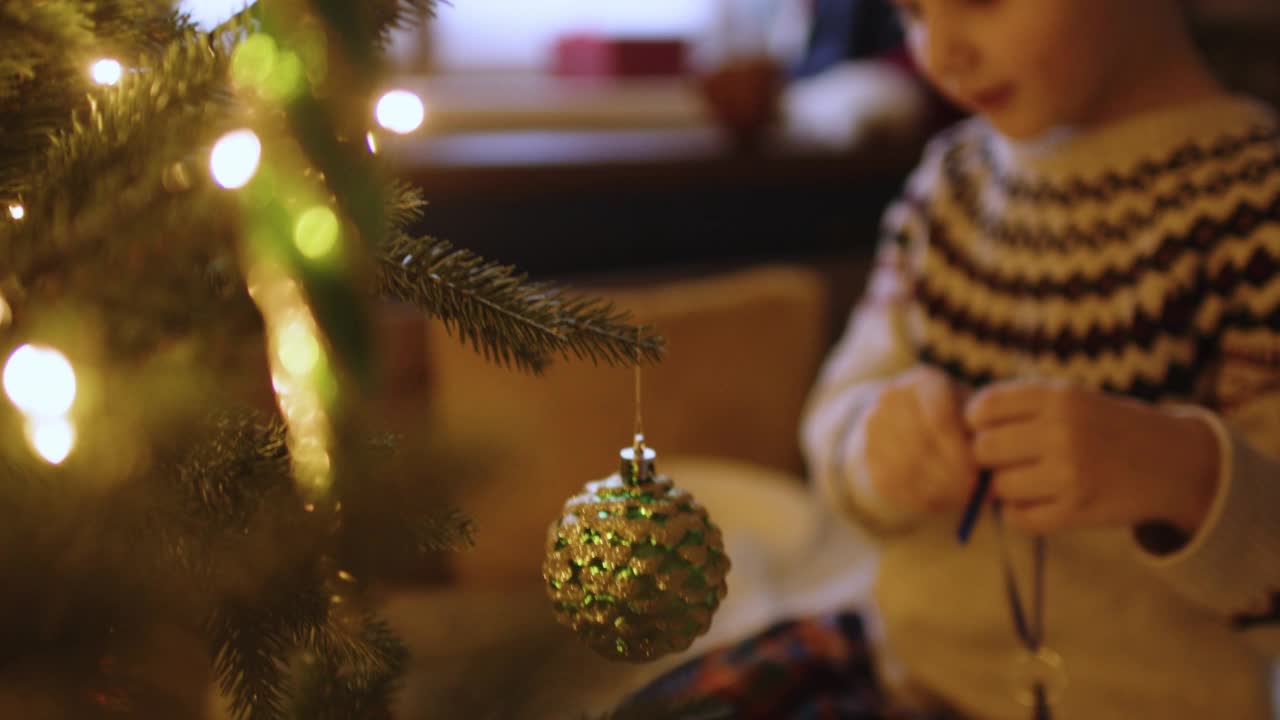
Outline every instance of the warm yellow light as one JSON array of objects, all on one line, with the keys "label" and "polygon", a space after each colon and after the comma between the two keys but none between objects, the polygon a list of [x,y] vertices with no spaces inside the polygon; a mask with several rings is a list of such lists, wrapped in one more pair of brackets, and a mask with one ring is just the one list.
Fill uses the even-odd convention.
[{"label": "warm yellow light", "polygon": [[123,68],[119,62],[110,58],[104,58],[96,61],[91,67],[91,75],[95,83],[103,85],[116,85],[120,80],[123,73]]},{"label": "warm yellow light", "polygon": [[287,52],[282,54],[262,86],[262,90],[265,96],[276,101],[285,101],[291,99],[303,89],[306,73],[301,60],[296,53]]},{"label": "warm yellow light", "polygon": [[320,358],[320,347],[314,335],[303,322],[293,322],[283,328],[277,338],[277,357],[286,371],[295,376],[306,375],[315,368]]},{"label": "warm yellow light", "polygon": [[383,95],[377,103],[375,110],[376,119],[381,126],[387,129],[400,134],[406,134],[415,130],[422,125],[425,115],[425,110],[422,100],[414,93],[404,90],[392,90]]},{"label": "warm yellow light", "polygon": [[25,216],[25,208],[19,204],[13,204],[8,206],[8,211],[11,217],[15,220],[22,220]]},{"label": "warm yellow light", "polygon": [[242,187],[248,183],[256,173],[260,162],[262,146],[260,140],[252,130],[240,129],[225,134],[215,143],[210,156],[210,169],[215,182],[223,188],[234,189]]},{"label": "warm yellow light", "polygon": [[11,402],[29,416],[43,419],[54,418],[64,414],[70,409],[76,395],[76,380],[73,368],[64,356],[56,350],[27,344],[18,348],[10,355],[3,372],[3,385]]},{"label": "warm yellow light", "polygon": [[31,419],[27,425],[27,437],[34,450],[48,463],[56,465],[62,463],[69,455],[75,442],[75,433],[71,422],[64,417]]},{"label": "warm yellow light", "polygon": [[378,147],[375,135],[372,131],[366,133],[366,143],[370,153],[375,154],[378,152]]},{"label": "warm yellow light", "polygon": [[237,84],[245,86],[260,86],[268,79],[277,61],[278,51],[275,40],[268,34],[256,33],[247,37],[238,44],[232,54],[230,70],[231,77]]},{"label": "warm yellow light", "polygon": [[308,259],[319,259],[330,253],[337,245],[340,232],[339,222],[334,212],[326,206],[314,206],[304,211],[297,219],[294,230],[294,242],[299,251]]},{"label": "warm yellow light", "polygon": [[297,53],[280,50],[272,36],[257,32],[241,41],[233,52],[230,71],[233,80],[237,85],[256,89],[266,98],[277,101],[289,100],[303,89],[306,71]]}]

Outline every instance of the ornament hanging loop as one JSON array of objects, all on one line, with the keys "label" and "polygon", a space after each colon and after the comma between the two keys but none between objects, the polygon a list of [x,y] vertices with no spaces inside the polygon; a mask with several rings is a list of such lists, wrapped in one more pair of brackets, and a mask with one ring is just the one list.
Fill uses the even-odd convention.
[{"label": "ornament hanging loop", "polygon": [[586,484],[582,492],[566,501],[560,518],[549,525],[542,573],[558,621],[574,629],[590,647],[610,659],[645,661],[684,650],[709,629],[712,616],[728,591],[725,582],[731,563],[724,549],[723,536],[704,508],[687,492],[675,486],[671,478],[654,472],[655,451],[645,445],[641,408],[640,367],[635,368],[636,413],[632,446],[622,448],[620,472]]},{"label": "ornament hanging loop", "polygon": [[622,461],[619,474],[627,484],[640,484],[652,482],[655,473],[653,463],[656,453],[645,445],[642,410],[642,383],[640,366],[637,364],[634,369],[635,385],[635,413],[633,443],[632,447],[623,449],[620,453]]}]

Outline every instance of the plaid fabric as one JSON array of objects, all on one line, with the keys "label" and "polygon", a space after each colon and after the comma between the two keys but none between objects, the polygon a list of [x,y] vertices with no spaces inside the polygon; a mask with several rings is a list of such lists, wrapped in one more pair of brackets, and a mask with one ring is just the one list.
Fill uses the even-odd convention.
[{"label": "plaid fabric", "polygon": [[737,644],[713,651],[679,666],[629,698],[619,715],[629,717],[645,717],[640,708],[688,708],[687,712],[666,710],[663,716],[705,720],[724,718],[753,720],[926,720],[920,717],[891,712],[873,674],[872,659],[861,620],[856,614],[840,613],[783,622]]}]

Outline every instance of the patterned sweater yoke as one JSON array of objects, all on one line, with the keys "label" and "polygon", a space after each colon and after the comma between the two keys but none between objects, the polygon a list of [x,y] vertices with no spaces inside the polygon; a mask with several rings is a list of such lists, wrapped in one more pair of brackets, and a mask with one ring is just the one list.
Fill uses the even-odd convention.
[{"label": "patterned sweater yoke", "polygon": [[[1060,139],[1049,148],[1011,145],[977,122],[961,127],[946,139],[926,188],[917,179],[909,194],[914,216],[898,233],[912,258],[915,289],[926,315],[922,356],[976,383],[1027,371],[1069,378],[1088,385],[1152,400],[1174,397],[1208,400],[1207,379],[1227,339],[1231,355],[1259,353],[1243,336],[1276,321],[1278,296],[1264,290],[1280,268],[1280,239],[1272,226],[1280,221],[1280,131],[1263,108],[1232,104],[1240,125],[1214,139],[1189,139],[1157,151],[1136,134],[1157,119],[1146,116],[1093,137]],[[1170,117],[1165,132],[1193,137],[1223,108],[1210,106]]]},{"label": "patterned sweater yoke", "polygon": [[824,499],[878,539],[881,558],[873,611],[883,681],[903,698],[938,700],[970,717],[1025,720],[1026,710],[1014,704],[1008,669],[1019,645],[1011,630],[994,531],[981,524],[965,548],[954,543],[955,519],[917,516],[877,496],[855,459],[853,430],[885,381],[919,363],[933,364],[974,385],[1019,376],[1051,377],[1145,400],[1208,420],[1222,449],[1218,494],[1197,536],[1166,546],[1134,528],[1064,532],[1049,538],[1047,641],[1066,658],[1071,679],[1055,718],[1062,720],[1229,717],[1250,720],[1272,717],[1269,663],[1280,651],[1280,371],[1280,121],[1273,109],[1244,97],[1226,96],[1208,102],[1153,111],[1089,132],[1058,131],[1032,142],[1010,142],[980,119],[966,121],[935,138],[884,221],[884,234],[866,290],[822,370],[806,409],[800,436],[814,485]]}]

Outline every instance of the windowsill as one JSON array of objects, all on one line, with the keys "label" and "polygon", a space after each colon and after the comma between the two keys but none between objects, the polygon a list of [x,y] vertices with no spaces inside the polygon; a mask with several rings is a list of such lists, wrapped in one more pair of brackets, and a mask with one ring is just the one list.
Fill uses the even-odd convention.
[{"label": "windowsill", "polygon": [[[900,172],[913,161],[921,139],[908,132],[869,128],[866,139],[850,147],[832,147],[781,125],[763,133],[761,142],[748,150],[738,146],[714,123],[694,78],[565,78],[527,72],[401,76],[396,85],[421,94],[428,111],[423,128],[407,136],[380,135],[379,146],[394,167],[447,194],[470,182],[457,173],[466,172],[483,184],[505,174],[555,170],[559,175],[578,170],[642,179],[647,171],[659,168],[667,182],[679,182],[681,178],[703,182],[715,177],[732,182],[763,173],[785,181],[791,168],[800,176],[817,177],[834,172],[843,177]],[[533,191],[553,189],[538,182],[524,186]]]},{"label": "windowsill", "polygon": [[424,100],[429,112],[423,134],[434,135],[469,132],[520,130],[595,130],[688,128],[708,125],[708,117],[694,82],[687,78],[566,78],[537,73],[489,73],[403,76],[397,79],[398,86],[417,92]]},{"label": "windowsill", "polygon": [[842,149],[825,147],[777,132],[750,149],[735,145],[705,114],[697,87],[688,79],[576,80],[528,76],[459,76],[401,78],[401,86],[421,93],[428,108],[427,127],[408,136],[379,137],[379,152],[397,174],[421,188],[431,204],[417,231],[454,240],[487,257],[496,258],[541,277],[600,272],[615,267],[666,266],[855,251],[872,240],[880,211],[919,152],[918,140],[869,134],[864,142]]}]

